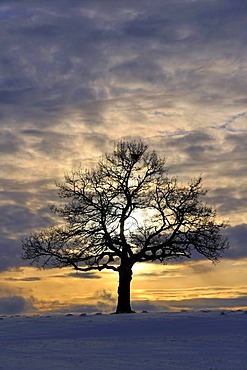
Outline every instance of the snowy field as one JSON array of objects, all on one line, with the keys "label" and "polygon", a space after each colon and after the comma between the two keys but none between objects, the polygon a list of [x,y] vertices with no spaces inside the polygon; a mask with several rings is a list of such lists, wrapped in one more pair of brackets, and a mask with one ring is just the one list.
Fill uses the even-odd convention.
[{"label": "snowy field", "polygon": [[247,314],[243,311],[219,313],[217,312],[148,313],[122,315],[86,315],[60,316],[0,317],[0,370],[47,370],[62,369],[71,370],[75,369],[92,370],[103,369],[112,370],[153,370],[157,369],[186,370],[247,370]]}]

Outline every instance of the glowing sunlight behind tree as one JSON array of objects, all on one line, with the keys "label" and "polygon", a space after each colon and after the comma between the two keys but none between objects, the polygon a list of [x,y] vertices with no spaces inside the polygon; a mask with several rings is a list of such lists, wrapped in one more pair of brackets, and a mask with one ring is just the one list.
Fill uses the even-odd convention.
[{"label": "glowing sunlight behind tree", "polygon": [[52,205],[51,210],[63,220],[64,224],[36,232],[23,240],[23,259],[30,260],[40,266],[61,267],[72,266],[76,271],[113,270],[119,274],[119,279],[117,313],[125,313],[132,312],[130,301],[130,286],[132,278],[132,268],[136,263],[158,261],[162,263],[175,259],[186,258],[193,258],[197,253],[215,262],[229,246],[227,239],[223,238],[220,233],[225,224],[216,222],[216,212],[214,208],[202,202],[201,198],[207,193],[202,188],[202,181],[201,177],[193,179],[186,185],[179,184],[177,178],[168,176],[168,170],[165,165],[165,159],[159,157],[155,151],[149,151],[148,146],[141,141],[120,141],[115,147],[112,153],[105,155],[92,170],[85,170],[81,168],[65,176],[65,182],[57,185],[59,189],[59,195],[63,202],[59,205]]}]

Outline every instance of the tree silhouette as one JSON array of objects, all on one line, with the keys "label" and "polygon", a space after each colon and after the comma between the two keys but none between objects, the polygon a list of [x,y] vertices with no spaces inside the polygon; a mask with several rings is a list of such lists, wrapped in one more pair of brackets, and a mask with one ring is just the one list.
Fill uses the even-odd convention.
[{"label": "tree silhouette", "polygon": [[70,266],[79,271],[85,271],[109,269],[118,272],[119,277],[117,313],[132,313],[130,301],[130,286],[132,278],[132,268],[135,263],[151,261],[166,262],[171,259],[190,258],[197,252],[213,262],[217,261],[228,246],[228,241],[221,236],[220,229],[225,227],[225,224],[216,222],[216,213],[214,208],[202,202],[201,197],[206,194],[201,185],[201,177],[191,180],[187,185],[180,185],[175,177],[169,177],[164,158],[160,158],[155,151],[149,151],[147,146],[141,141],[121,141],[115,147],[111,154],[106,154],[93,170],[84,170],[80,168],[70,174],[65,175],[64,183],[57,184],[59,190],[58,195],[63,199],[62,203],[51,207],[52,212],[62,218],[63,225],[49,228],[32,234],[23,240],[23,258],[43,267],[47,266],[58,267]]}]

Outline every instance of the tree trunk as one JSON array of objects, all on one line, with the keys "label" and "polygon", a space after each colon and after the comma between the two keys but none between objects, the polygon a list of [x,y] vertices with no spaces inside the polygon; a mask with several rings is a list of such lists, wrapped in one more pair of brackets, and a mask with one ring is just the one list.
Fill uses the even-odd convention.
[{"label": "tree trunk", "polygon": [[122,313],[132,313],[135,311],[132,311],[130,303],[130,286],[132,278],[132,267],[127,264],[122,264],[119,268],[119,276],[118,297],[118,303],[116,312],[117,314]]}]

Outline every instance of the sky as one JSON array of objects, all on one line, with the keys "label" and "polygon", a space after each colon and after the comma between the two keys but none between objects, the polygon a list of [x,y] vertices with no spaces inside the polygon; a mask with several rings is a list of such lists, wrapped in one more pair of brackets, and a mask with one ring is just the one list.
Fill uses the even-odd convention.
[{"label": "sky", "polygon": [[91,311],[112,310],[116,304],[117,275],[113,273],[91,273],[76,275],[73,270],[37,270],[21,260],[21,240],[32,231],[52,225],[55,221],[48,204],[58,201],[56,183],[62,180],[65,173],[81,165],[86,168],[93,166],[101,155],[112,150],[114,143],[120,140],[141,139],[162,156],[166,156],[169,173],[184,181],[202,174],[204,187],[209,190],[205,200],[218,209],[218,220],[226,220],[230,226],[224,231],[232,245],[218,265],[201,259],[172,265],[144,264],[136,266],[132,287],[133,308],[156,310],[166,309],[237,308],[247,307],[247,97],[247,35],[246,31],[247,5],[246,0],[79,0],[2,0],[0,6],[1,37],[0,42],[0,289],[0,313],[21,313],[29,311]]}]

